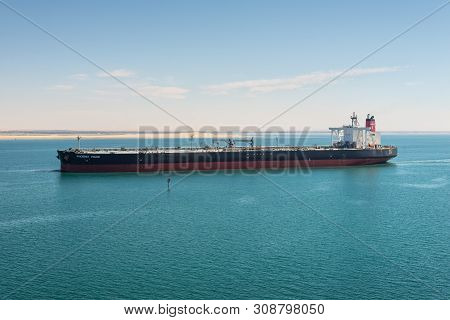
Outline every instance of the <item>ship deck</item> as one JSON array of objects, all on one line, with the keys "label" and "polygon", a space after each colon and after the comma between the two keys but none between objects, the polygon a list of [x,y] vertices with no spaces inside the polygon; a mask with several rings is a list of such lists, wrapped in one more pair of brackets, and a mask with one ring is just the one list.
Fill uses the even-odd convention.
[{"label": "ship deck", "polygon": [[349,151],[354,150],[354,151],[361,150],[385,150],[394,149],[397,147],[391,146],[379,146],[372,148],[337,148],[330,146],[307,146],[303,147],[297,146],[263,146],[259,147],[220,147],[198,148],[176,148],[172,147],[164,148],[101,148],[81,149],[71,148],[59,151],[72,152],[79,154],[132,154],[143,153],[148,154],[171,153],[197,153],[220,152],[264,152],[287,151],[316,151],[345,150]]}]

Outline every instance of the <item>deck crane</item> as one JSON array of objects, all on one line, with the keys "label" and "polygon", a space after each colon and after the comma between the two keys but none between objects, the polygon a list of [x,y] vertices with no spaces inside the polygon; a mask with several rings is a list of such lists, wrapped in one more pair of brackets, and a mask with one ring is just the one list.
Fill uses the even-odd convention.
[{"label": "deck crane", "polygon": [[249,143],[249,146],[252,147],[254,146],[254,142],[253,137],[250,139],[230,139],[232,138],[225,139],[221,139],[213,138],[212,143],[215,144],[219,144],[219,142],[225,142],[227,143],[227,147],[230,148],[234,147],[236,144],[236,142],[245,142]]}]

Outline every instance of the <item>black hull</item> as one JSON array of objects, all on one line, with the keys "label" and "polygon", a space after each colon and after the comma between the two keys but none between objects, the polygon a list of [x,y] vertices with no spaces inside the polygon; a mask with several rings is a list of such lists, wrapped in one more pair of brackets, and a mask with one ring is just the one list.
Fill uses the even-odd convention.
[{"label": "black hull", "polygon": [[342,149],[320,148],[283,150],[266,148],[262,149],[248,149],[220,151],[202,149],[177,151],[173,149],[168,151],[142,151],[136,150],[103,152],[82,150],[59,150],[58,154],[61,164],[61,171],[66,172],[144,172],[167,171],[215,170],[238,169],[258,169],[263,168],[272,169],[304,167],[322,167],[368,165],[384,163],[397,155],[397,147],[383,147],[374,149]]}]

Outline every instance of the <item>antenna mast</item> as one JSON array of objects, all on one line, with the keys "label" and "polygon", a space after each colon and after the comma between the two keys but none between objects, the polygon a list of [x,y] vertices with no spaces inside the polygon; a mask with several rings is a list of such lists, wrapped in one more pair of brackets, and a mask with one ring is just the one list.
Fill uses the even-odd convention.
[{"label": "antenna mast", "polygon": [[354,111],[351,117],[350,117],[352,121],[351,126],[354,127],[358,127],[359,125],[357,118],[357,116]]}]

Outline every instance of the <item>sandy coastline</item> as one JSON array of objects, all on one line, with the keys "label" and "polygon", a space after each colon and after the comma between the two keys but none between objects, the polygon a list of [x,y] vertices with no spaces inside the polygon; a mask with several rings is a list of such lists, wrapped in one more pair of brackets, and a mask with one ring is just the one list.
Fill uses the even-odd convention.
[{"label": "sandy coastline", "polygon": [[[138,139],[141,135],[135,132],[123,133],[106,132],[90,133],[79,132],[61,133],[43,133],[21,132],[0,132],[0,140],[42,140],[46,139],[53,140],[76,140],[79,135],[83,139]],[[214,134],[209,132],[196,132],[192,133],[186,132],[180,133],[146,133],[145,137],[146,139],[157,138],[188,138],[192,137],[197,138],[201,137],[206,138],[214,138],[212,137],[224,138],[232,136],[237,137],[244,135],[241,133],[234,133],[230,135],[229,133],[218,133]],[[446,135],[450,134],[450,132],[404,132],[391,132],[387,131],[381,133],[386,134],[395,134],[427,135],[432,134],[438,135],[442,134]],[[311,131],[310,134],[328,134],[327,132],[321,131]],[[257,137],[259,134],[255,134]],[[247,134],[248,136],[252,134]]]},{"label": "sandy coastline", "polygon": [[45,139],[56,140],[76,140],[79,135],[83,139],[133,139],[133,138],[137,139],[139,136],[139,134],[132,134],[134,133],[126,134],[81,134],[83,133],[77,134],[76,133],[70,134],[4,134],[0,133],[0,140],[41,140]]},{"label": "sandy coastline", "polygon": [[[4,133],[0,132],[0,140],[41,140],[45,139],[56,140],[76,140],[79,135],[83,139],[140,139],[140,133],[85,133],[81,132],[77,133],[48,133],[44,134],[40,133]],[[146,133],[143,137],[147,139],[158,138],[192,138],[190,137],[198,138],[200,137],[205,138],[212,138],[214,137],[223,138],[234,136],[238,137],[243,135],[239,133],[232,134],[224,133],[215,134],[207,132],[196,132],[192,133],[186,132],[181,133]]]}]

